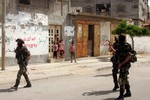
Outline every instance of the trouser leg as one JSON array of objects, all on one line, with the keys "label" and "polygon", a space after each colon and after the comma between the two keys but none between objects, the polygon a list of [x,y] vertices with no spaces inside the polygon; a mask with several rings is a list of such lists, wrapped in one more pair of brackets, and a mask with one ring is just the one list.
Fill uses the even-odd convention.
[{"label": "trouser leg", "polygon": [[57,51],[55,51],[55,57],[57,60]]},{"label": "trouser leg", "polygon": [[73,53],[71,51],[71,62],[72,64],[73,57]]},{"label": "trouser leg", "polygon": [[113,72],[113,77],[114,85],[117,86],[118,86],[117,73],[115,72]]},{"label": "trouser leg", "polygon": [[17,89],[20,83],[20,81],[17,77],[15,85],[13,86],[17,88],[15,89]]},{"label": "trouser leg", "polygon": [[26,71],[23,73],[23,75],[26,81],[27,85],[25,86],[31,87],[31,83],[27,74]]},{"label": "trouser leg", "polygon": [[57,51],[54,51],[53,55],[54,56],[52,57],[57,59]]},{"label": "trouser leg", "polygon": [[124,96],[125,97],[131,97],[130,85],[129,84],[125,84],[125,88],[126,92]]},{"label": "trouser leg", "polygon": [[124,79],[124,74],[122,73],[120,73],[119,80],[120,89],[119,96],[116,100],[124,100],[124,92],[125,88]]},{"label": "trouser leg", "polygon": [[121,85],[120,86],[120,95],[118,96],[123,97],[124,97],[124,84],[123,84]]},{"label": "trouser leg", "polygon": [[18,73],[17,74],[17,78],[15,84],[12,88],[17,90],[20,83],[21,77],[23,72],[22,69],[19,69]]},{"label": "trouser leg", "polygon": [[23,75],[28,85],[31,85],[31,83],[28,76],[26,72],[24,73],[23,74]]},{"label": "trouser leg", "polygon": [[[120,93],[119,97],[116,99],[115,100],[124,100],[124,95],[123,95],[124,94],[124,89],[123,88],[120,88],[120,90],[119,93]],[[121,86],[120,86],[121,87]]]},{"label": "trouser leg", "polygon": [[118,83],[117,72],[118,74],[118,68],[115,66],[113,66],[112,74],[113,76],[114,87],[113,90],[117,90],[115,89],[119,88]]},{"label": "trouser leg", "polygon": [[76,63],[76,56],[74,52],[73,55],[75,63]]},{"label": "trouser leg", "polygon": [[125,88],[127,93],[130,93],[130,85],[129,84],[125,84]]}]

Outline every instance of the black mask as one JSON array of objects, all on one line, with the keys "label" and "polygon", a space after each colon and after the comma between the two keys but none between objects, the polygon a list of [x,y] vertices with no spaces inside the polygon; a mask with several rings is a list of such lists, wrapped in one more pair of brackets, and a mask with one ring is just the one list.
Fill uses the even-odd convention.
[{"label": "black mask", "polygon": [[22,47],[22,43],[18,42],[18,46],[21,47]]}]

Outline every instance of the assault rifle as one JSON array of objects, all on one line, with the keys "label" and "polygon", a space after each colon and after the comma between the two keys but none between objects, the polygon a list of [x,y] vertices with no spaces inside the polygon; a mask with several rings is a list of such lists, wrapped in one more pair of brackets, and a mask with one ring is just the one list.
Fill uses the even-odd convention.
[{"label": "assault rifle", "polygon": [[106,41],[109,43],[109,46],[112,45],[111,41],[107,39]]},{"label": "assault rifle", "polygon": [[19,60],[20,64],[22,64],[25,69],[29,75],[29,73],[27,69],[27,63],[24,63],[28,61],[25,60],[24,62],[24,59],[23,55],[20,55],[20,59]]}]

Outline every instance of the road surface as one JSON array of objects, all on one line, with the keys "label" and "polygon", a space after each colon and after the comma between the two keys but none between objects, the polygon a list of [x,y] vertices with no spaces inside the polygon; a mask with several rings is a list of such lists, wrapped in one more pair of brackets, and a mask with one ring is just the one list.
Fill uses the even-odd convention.
[{"label": "road surface", "polygon": [[[114,92],[112,91],[113,85],[111,73],[111,68],[105,68],[107,69],[95,70],[91,70],[94,72],[89,73],[89,70],[87,73],[73,74],[67,75],[65,76],[51,77],[43,79],[37,80],[32,81],[32,88],[23,88],[24,85],[27,85],[23,82],[21,82],[19,89],[16,91],[10,90],[10,87],[15,84],[13,83],[6,84],[0,86],[0,100],[113,100],[118,97],[119,93],[119,91]],[[127,100],[149,100],[150,96],[150,69],[149,64],[150,66],[150,62],[142,62],[135,64],[131,67],[130,72],[129,79],[131,86],[132,97],[126,98],[124,99]]]}]

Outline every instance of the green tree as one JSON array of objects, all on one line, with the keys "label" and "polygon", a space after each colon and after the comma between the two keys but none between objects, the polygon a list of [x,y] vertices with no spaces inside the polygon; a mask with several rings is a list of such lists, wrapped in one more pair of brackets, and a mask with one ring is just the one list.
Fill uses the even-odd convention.
[{"label": "green tree", "polygon": [[150,36],[150,30],[148,28],[144,27],[140,27],[136,25],[128,25],[126,21],[124,21],[120,22],[120,23],[112,32],[112,34],[118,34],[116,35],[122,34],[126,34],[130,36],[131,37],[132,45],[133,50],[134,48],[134,37],[137,36],[141,37],[142,36]]}]

